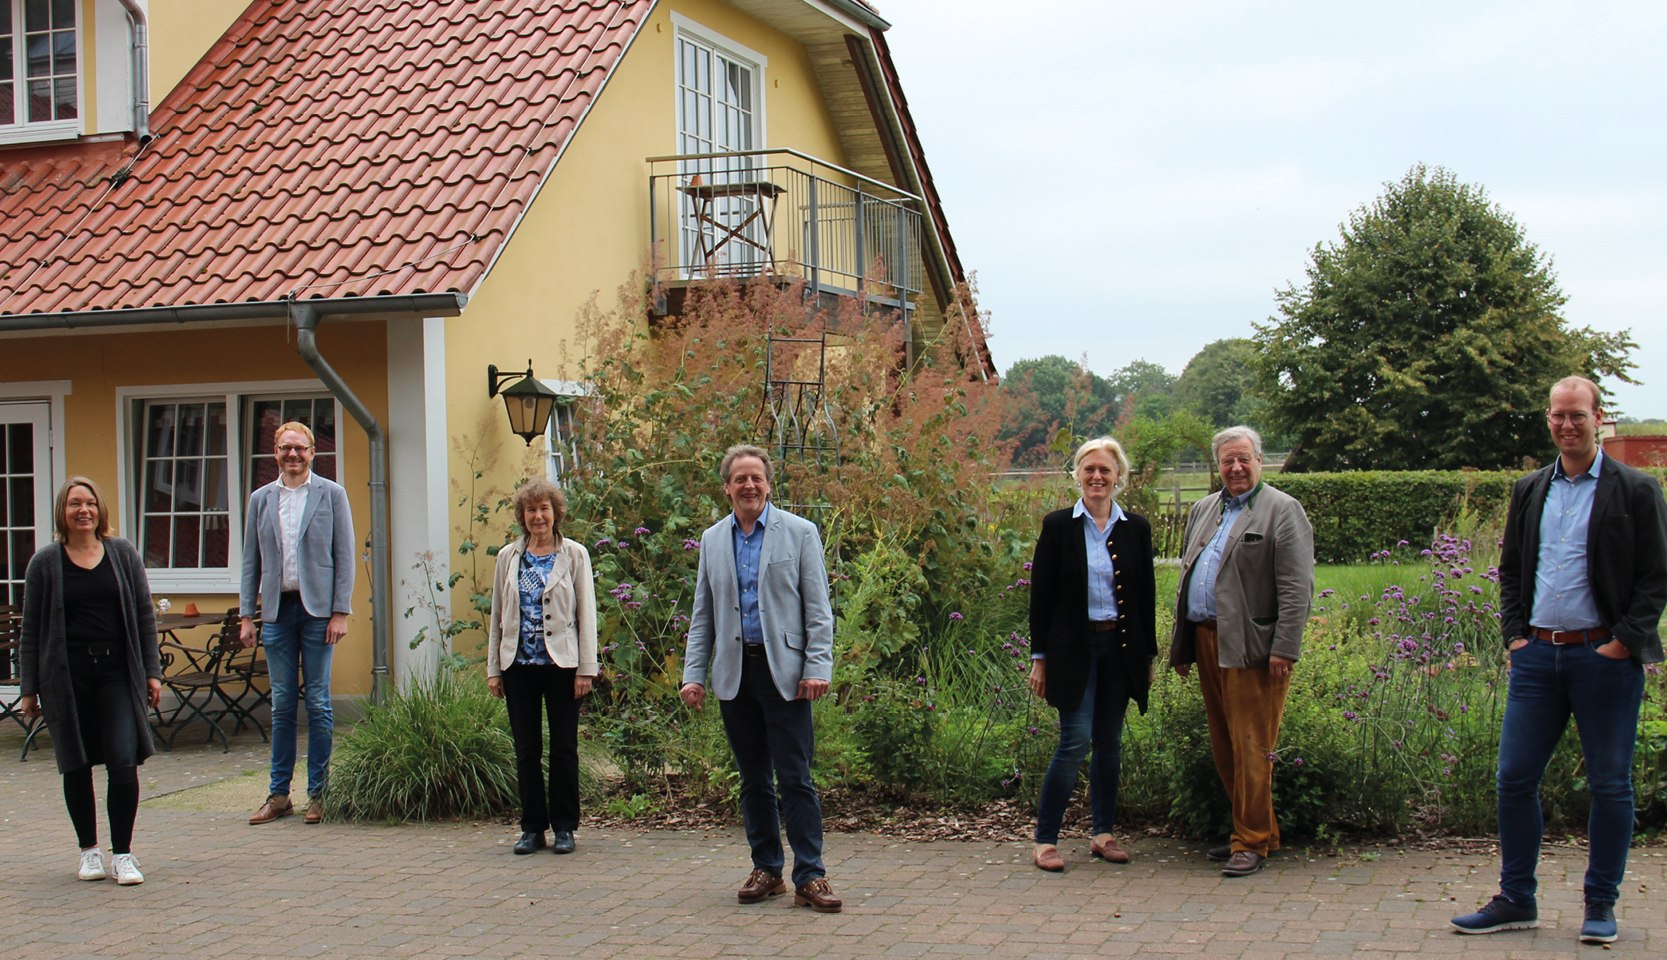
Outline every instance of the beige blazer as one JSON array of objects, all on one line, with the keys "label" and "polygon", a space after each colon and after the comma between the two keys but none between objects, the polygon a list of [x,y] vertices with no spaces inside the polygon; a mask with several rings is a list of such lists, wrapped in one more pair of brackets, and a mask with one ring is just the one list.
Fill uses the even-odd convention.
[{"label": "beige blazer", "polygon": [[[1315,561],[1312,527],[1299,501],[1265,483],[1235,524],[1224,545],[1221,566],[1216,579],[1218,666],[1225,668],[1265,667],[1272,653],[1294,661],[1300,658],[1302,638],[1313,598]],[[1214,535],[1222,512],[1220,491],[1194,504],[1187,523],[1169,661],[1172,666],[1196,662],[1195,629],[1186,617],[1188,592],[1195,563]]]},{"label": "beige blazer", "polygon": [[[562,538],[542,599],[545,624],[544,639],[549,656],[559,667],[576,668],[578,676],[598,676],[597,623],[594,575],[587,549],[569,536]],[[521,613],[518,582],[520,562],[525,548],[524,536],[503,548],[497,556],[488,624],[487,677],[499,677],[505,668],[513,665],[520,640]]]}]

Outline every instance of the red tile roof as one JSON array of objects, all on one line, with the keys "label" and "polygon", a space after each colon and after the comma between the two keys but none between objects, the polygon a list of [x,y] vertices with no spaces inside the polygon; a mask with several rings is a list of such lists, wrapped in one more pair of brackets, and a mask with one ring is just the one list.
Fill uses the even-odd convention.
[{"label": "red tile roof", "polygon": [[0,151],[0,315],[251,301],[472,291],[510,234],[654,3],[644,0],[257,0],[153,112],[150,144],[90,143]]}]

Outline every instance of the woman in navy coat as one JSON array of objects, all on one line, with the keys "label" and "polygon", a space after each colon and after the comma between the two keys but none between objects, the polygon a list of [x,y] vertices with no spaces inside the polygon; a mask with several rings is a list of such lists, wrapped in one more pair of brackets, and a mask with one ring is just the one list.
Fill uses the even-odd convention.
[{"label": "woman in navy coat", "polygon": [[1130,700],[1145,712],[1155,656],[1155,587],[1151,526],[1144,517],[1124,511],[1114,500],[1126,483],[1129,459],[1117,441],[1104,436],[1084,443],[1073,457],[1073,475],[1082,496],[1072,508],[1055,511],[1045,516],[1032,563],[1030,610],[1032,661],[1030,688],[1060,712],[1060,740],[1041,788],[1033,860],[1038,869],[1058,872],[1065,868],[1057,845],[1064,815],[1075,789],[1083,759],[1091,752],[1089,796],[1093,819],[1090,855],[1112,863],[1127,863],[1130,856],[1114,838],[1123,718]]}]

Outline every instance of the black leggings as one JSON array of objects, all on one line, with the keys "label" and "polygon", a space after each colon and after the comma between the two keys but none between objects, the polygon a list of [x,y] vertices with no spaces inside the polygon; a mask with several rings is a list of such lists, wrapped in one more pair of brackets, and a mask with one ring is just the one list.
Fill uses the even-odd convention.
[{"label": "black leggings", "polygon": [[[110,831],[112,852],[116,854],[130,853],[140,793],[140,787],[136,767],[107,767],[107,784],[106,805]],[[92,766],[63,774],[63,790],[66,804],[81,850],[98,846]]]},{"label": "black leggings", "polygon": [[66,806],[82,850],[98,846],[92,766],[103,762],[107,771],[106,807],[113,853],[130,853],[140,791],[137,772],[139,731],[132,703],[131,679],[119,644],[112,656],[92,656],[83,647],[70,646],[70,672],[78,724],[88,765],[63,774],[63,790]]}]

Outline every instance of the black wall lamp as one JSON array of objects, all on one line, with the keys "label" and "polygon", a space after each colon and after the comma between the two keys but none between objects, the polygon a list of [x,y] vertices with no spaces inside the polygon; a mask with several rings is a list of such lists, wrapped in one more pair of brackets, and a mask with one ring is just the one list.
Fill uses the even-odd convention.
[{"label": "black wall lamp", "polygon": [[[534,438],[545,434],[552,412],[559,398],[558,394],[540,382],[535,376],[529,359],[526,373],[500,373],[495,365],[488,365],[488,398],[502,395],[513,433],[524,439],[529,446]],[[507,386],[501,385],[510,380],[516,381]]]}]

